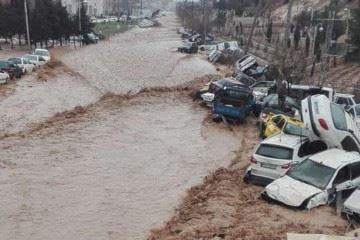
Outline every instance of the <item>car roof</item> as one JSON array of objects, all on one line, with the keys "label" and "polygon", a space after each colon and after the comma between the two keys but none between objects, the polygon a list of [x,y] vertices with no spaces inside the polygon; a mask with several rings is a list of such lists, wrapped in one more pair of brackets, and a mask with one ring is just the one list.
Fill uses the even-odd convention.
[{"label": "car roof", "polygon": [[281,134],[277,134],[264,140],[261,144],[268,144],[286,147],[290,148],[294,148],[302,143],[308,139],[306,137],[302,137],[291,135],[280,133]]},{"label": "car roof", "polygon": [[360,157],[359,153],[353,152],[347,152],[343,150],[337,149],[333,148],[335,149],[331,149],[321,152],[310,157],[311,160],[322,164],[323,165],[330,167],[334,169],[337,169],[348,164],[356,162],[360,162]]},{"label": "car roof", "polygon": [[337,93],[336,92],[335,97],[354,97],[354,95],[353,94],[341,93]]},{"label": "car roof", "polygon": [[35,49],[35,51],[44,51],[48,52],[48,50],[46,49]]}]

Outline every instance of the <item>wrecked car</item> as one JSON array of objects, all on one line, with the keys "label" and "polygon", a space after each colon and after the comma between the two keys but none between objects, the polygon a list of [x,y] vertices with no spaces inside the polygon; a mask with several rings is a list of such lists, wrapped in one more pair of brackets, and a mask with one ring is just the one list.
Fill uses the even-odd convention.
[{"label": "wrecked car", "polygon": [[316,95],[315,96],[311,96],[305,99],[301,102],[302,108],[302,116],[305,126],[308,131],[308,135],[311,141],[318,140],[322,141],[330,148],[338,148],[347,151],[353,151],[360,152],[359,130],[353,117],[344,110],[341,106],[331,102],[325,95]]},{"label": "wrecked car", "polygon": [[255,68],[251,68],[247,71],[248,75],[256,79],[258,79],[265,75],[268,71],[269,70],[269,66],[267,65],[263,65],[265,66],[258,66]]},{"label": "wrecked car", "polygon": [[190,54],[199,52],[198,51],[198,47],[196,43],[188,42],[187,41],[184,45],[184,46],[178,48],[178,51],[182,53],[188,53]]},{"label": "wrecked car", "polygon": [[254,95],[257,101],[267,96],[271,93],[276,93],[276,82],[274,81],[258,81],[250,86],[253,90]]},{"label": "wrecked car", "polygon": [[[344,203],[343,209],[343,213],[345,213],[348,217],[349,220],[354,221],[358,223],[360,223],[360,187],[356,189]],[[357,175],[360,175],[360,173],[357,173]]]},{"label": "wrecked car", "polygon": [[263,118],[260,124],[260,137],[265,138],[269,137],[271,136],[282,132],[289,135],[301,136],[305,136],[305,129],[303,129],[304,124],[301,120],[287,116],[283,114],[280,114],[268,113],[265,118]]},{"label": "wrecked car", "polygon": [[346,109],[348,109],[357,104],[358,104],[357,100],[356,100],[354,95],[350,94],[340,93],[336,93],[334,96],[334,103],[340,105]]},{"label": "wrecked car", "polygon": [[265,200],[278,202],[290,207],[294,207],[304,209],[310,209],[319,206],[328,204],[333,202],[337,192],[344,191],[352,191],[360,185],[360,157],[359,153],[352,152],[348,152],[338,149],[329,149],[312,156],[290,169],[285,175],[266,186],[265,190],[263,191],[262,196]]},{"label": "wrecked car", "polygon": [[309,146],[309,142],[306,137],[302,137],[280,133],[264,140],[256,149],[250,160],[251,165],[247,169],[244,179],[245,183],[254,182],[263,185],[265,185],[280,177],[288,171],[290,167],[299,163],[308,158],[311,154]]},{"label": "wrecked car", "polygon": [[216,93],[213,105],[213,119],[217,121],[217,120],[221,119],[225,121],[239,122],[242,123],[245,119],[250,113],[250,112],[254,110],[254,98],[251,89],[244,85],[234,85],[232,86],[227,86],[222,89]]},{"label": "wrecked car", "polygon": [[300,110],[300,105],[293,98],[286,96],[284,106],[280,106],[279,103],[278,98],[278,94],[271,94],[256,102],[255,109],[256,115],[254,116],[259,116],[263,109],[268,108],[279,110],[280,110],[285,113],[294,116],[300,115],[298,113]]},{"label": "wrecked car", "polygon": [[238,60],[235,64],[235,74],[239,73],[240,72],[244,72],[251,68],[259,66],[255,58],[249,55],[246,55]]}]

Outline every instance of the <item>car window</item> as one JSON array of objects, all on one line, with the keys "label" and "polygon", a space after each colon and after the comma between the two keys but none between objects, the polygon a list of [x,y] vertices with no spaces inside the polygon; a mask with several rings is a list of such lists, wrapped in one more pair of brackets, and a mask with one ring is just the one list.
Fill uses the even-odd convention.
[{"label": "car window", "polygon": [[290,123],[286,123],[285,128],[284,126],[283,132],[290,135],[300,136],[304,136],[304,137],[306,136],[306,132],[304,128],[301,127]]},{"label": "car window", "polygon": [[351,179],[350,172],[350,168],[347,166],[344,167],[338,171],[338,172],[333,182],[333,184],[334,186],[345,182],[346,181],[350,180]]},{"label": "car window", "polygon": [[274,117],[273,118],[272,120],[275,125],[278,125],[282,118],[282,117],[283,116],[279,115]]},{"label": "car window", "polygon": [[284,126],[286,122],[285,119],[281,119],[277,125],[278,128],[283,129]]},{"label": "car window", "polygon": [[347,98],[342,97],[338,97],[336,103],[340,105],[348,105],[349,104]]},{"label": "car window", "polygon": [[258,83],[253,86],[254,88],[257,87],[257,88],[262,87],[267,87],[267,83],[263,82],[259,82],[261,83]]},{"label": "car window", "polygon": [[355,141],[352,137],[348,136],[344,138],[341,143],[342,147],[345,151],[353,151],[360,152],[358,147]]},{"label": "car window", "polygon": [[256,153],[257,155],[261,155],[261,156],[279,159],[286,160],[291,160],[293,157],[293,149],[288,148],[274,145],[265,144],[261,144]]},{"label": "car window", "polygon": [[352,180],[353,179],[355,179],[360,177],[360,162],[358,162],[351,165]]},{"label": "car window", "polygon": [[334,124],[335,128],[339,129],[337,130],[342,130],[346,131],[347,130],[347,126],[345,114],[344,109],[340,106],[335,104],[331,104],[330,107],[331,107],[331,111],[332,117]]},{"label": "car window", "polygon": [[356,116],[360,115],[360,105],[356,105],[354,108],[356,113]]},{"label": "car window", "polygon": [[329,167],[319,163],[311,160],[312,159],[306,159],[306,160],[297,165],[289,170],[287,173],[288,176],[299,181],[316,187],[321,189],[325,189],[333,176],[335,172],[335,169]]}]

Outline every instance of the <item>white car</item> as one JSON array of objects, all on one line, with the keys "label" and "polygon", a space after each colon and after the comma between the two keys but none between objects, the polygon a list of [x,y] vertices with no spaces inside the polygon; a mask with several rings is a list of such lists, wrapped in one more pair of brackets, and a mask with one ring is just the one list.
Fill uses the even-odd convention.
[{"label": "white car", "polygon": [[359,153],[352,152],[348,152],[338,149],[330,149],[314,155],[304,161],[291,169],[282,177],[274,181],[266,187],[261,196],[266,200],[279,202],[291,207],[310,209],[322,205],[328,204],[334,201],[335,194],[340,191],[352,191],[360,185],[360,157]]},{"label": "white car", "polygon": [[18,58],[9,58],[8,61],[10,61],[14,63],[19,66],[19,67],[23,69],[23,73],[32,73],[34,69],[34,64],[31,63],[28,59],[24,58],[20,58],[22,57]]},{"label": "white car", "polygon": [[356,221],[360,223],[360,187],[356,189],[344,203],[343,210],[344,213],[348,215],[350,219],[354,219]]},{"label": "white car", "polygon": [[51,60],[51,56],[49,51],[46,49],[35,49],[35,52],[34,50],[33,55],[37,55],[40,56],[45,59],[46,62],[49,62]]},{"label": "white car", "polygon": [[255,182],[259,184],[266,184],[284,175],[292,166],[300,163],[311,155],[309,142],[307,138],[298,136],[283,134],[281,133],[266,139],[257,146],[250,160],[251,165],[247,169],[244,179],[245,182]]},{"label": "white car", "polygon": [[351,94],[340,93],[336,93],[334,96],[334,103],[340,105],[346,109],[347,109],[357,104],[356,99],[355,101],[355,96]]},{"label": "white car", "polygon": [[302,116],[310,141],[322,141],[326,144],[328,149],[333,148],[338,148],[347,151],[353,151],[360,152],[360,134],[356,122],[353,117],[344,110],[341,106],[331,102],[325,95],[316,95],[307,98],[302,101]]},{"label": "white car", "polygon": [[44,65],[46,64],[46,60],[42,57],[38,55],[34,55],[28,54],[24,56],[24,58],[29,60],[29,62],[33,64],[38,68],[39,68]]},{"label": "white car", "polygon": [[3,71],[0,71],[0,84],[4,84],[8,82],[10,79],[10,77],[8,73]]},{"label": "white car", "polygon": [[355,119],[353,120],[355,120],[358,127],[360,130],[360,104],[358,104],[351,107],[351,108],[346,111]]}]

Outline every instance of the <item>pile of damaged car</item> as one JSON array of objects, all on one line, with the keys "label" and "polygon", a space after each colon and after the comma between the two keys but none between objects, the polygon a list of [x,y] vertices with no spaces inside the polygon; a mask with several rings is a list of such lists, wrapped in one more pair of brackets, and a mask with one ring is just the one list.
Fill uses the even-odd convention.
[{"label": "pile of damaged car", "polygon": [[245,183],[252,183],[266,186],[261,195],[268,202],[281,204],[292,208],[309,209],[323,205],[333,205],[340,209],[351,221],[360,221],[360,132],[357,126],[356,118],[346,110],[343,106],[332,101],[324,94],[316,94],[307,97],[301,101],[300,116],[290,116],[285,114],[270,112],[261,117],[261,135],[264,139],[256,148],[250,160],[250,164],[244,177]]}]

